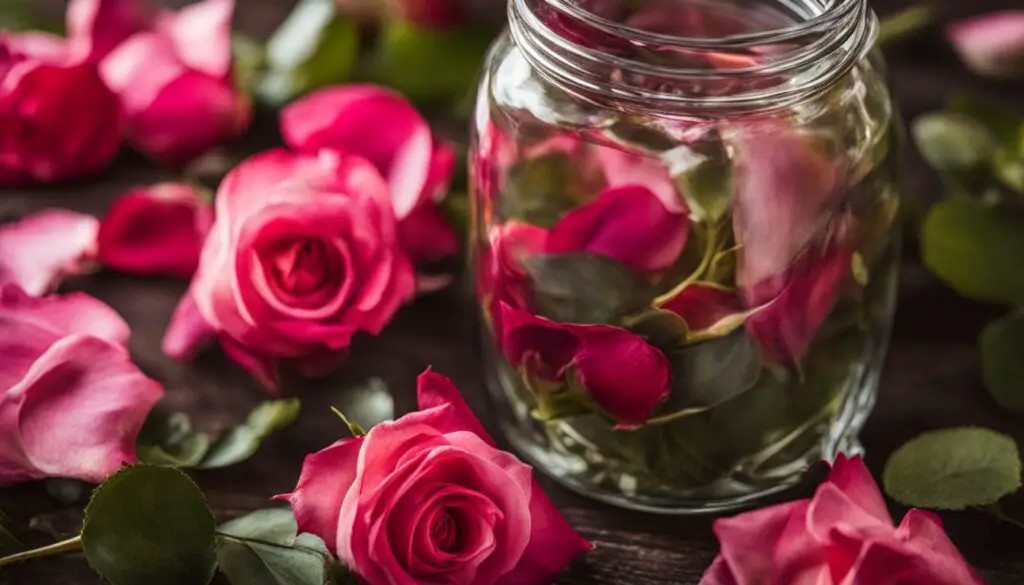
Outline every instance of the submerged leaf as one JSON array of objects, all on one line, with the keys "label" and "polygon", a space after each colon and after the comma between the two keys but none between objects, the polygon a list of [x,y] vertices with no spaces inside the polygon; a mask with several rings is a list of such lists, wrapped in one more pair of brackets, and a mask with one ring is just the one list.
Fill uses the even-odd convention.
[{"label": "submerged leaf", "polygon": [[574,169],[568,156],[564,154],[550,154],[519,162],[510,169],[505,191],[500,198],[501,214],[504,219],[520,221],[542,227],[552,228],[564,214],[575,207],[578,202],[573,196],[572,178],[578,171]]},{"label": "submerged leaf", "polygon": [[643,280],[624,265],[607,257],[585,253],[570,253],[554,255],[536,255],[523,258],[522,264],[531,277],[538,314],[558,322],[585,324],[613,323],[624,316],[637,311],[650,302],[648,288]]},{"label": "submerged leaf", "polygon": [[758,347],[745,331],[739,330],[725,337],[664,351],[672,370],[672,394],[666,406],[667,410],[690,411],[711,409],[747,391],[757,383],[761,373],[762,363]]}]

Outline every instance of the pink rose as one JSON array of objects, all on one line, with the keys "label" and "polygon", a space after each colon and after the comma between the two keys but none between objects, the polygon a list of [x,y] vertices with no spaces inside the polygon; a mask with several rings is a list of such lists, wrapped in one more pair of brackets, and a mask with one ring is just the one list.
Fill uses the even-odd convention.
[{"label": "pink rose", "polygon": [[375,426],[366,436],[344,439],[306,458],[297,487],[287,498],[293,507],[300,531],[318,535],[367,584],[540,585],[550,582],[573,558],[590,549],[590,544],[571,528],[533,478],[531,468],[497,447],[448,379],[429,370],[420,376],[418,388],[420,411]]},{"label": "pink rose", "polygon": [[960,57],[969,69],[979,75],[997,78],[1010,78],[1024,76],[1024,10],[1004,10],[955,21],[946,27],[946,35]]},{"label": "pink rose", "polygon": [[100,224],[98,236],[98,261],[106,267],[133,274],[150,275],[168,275],[188,279],[195,273],[205,237],[213,221],[212,207],[193,186],[179,183],[164,183],[134,190],[121,196],[113,204]]},{"label": "pink rose", "polygon": [[31,33],[7,35],[0,30],[0,186],[14,186],[37,182],[52,182],[94,174],[107,168],[117,155],[121,141],[122,119],[117,98],[104,83],[94,65],[72,59],[63,39],[42,33]]},{"label": "pink rose", "polygon": [[[184,303],[194,302],[197,311],[180,310],[179,318],[201,315],[212,330],[217,331],[228,354],[273,388],[272,364],[278,360],[296,360],[300,370],[320,370],[328,358],[346,351],[356,331],[378,335],[399,307],[413,296],[414,275],[408,259],[402,253],[386,184],[371,164],[360,157],[323,150],[319,156],[292,153],[279,149],[257,155],[238,165],[221,183],[216,199],[216,219],[203,248],[199,267]],[[171,331],[193,330],[195,323],[172,324]]]},{"label": "pink rose", "polygon": [[501,317],[500,346],[511,367],[525,367],[531,375],[550,381],[563,381],[570,372],[575,373],[575,379],[604,412],[624,425],[641,424],[649,418],[654,409],[668,397],[670,390],[671,368],[664,354],[637,335],[621,328],[603,325],[582,325],[558,323],[501,303]]},{"label": "pink rose", "polygon": [[435,137],[426,121],[406,99],[390,90],[374,85],[355,84],[325,88],[289,105],[282,111],[280,119],[281,130],[287,144],[298,151],[312,154],[322,149],[332,149],[362,156],[373,163],[387,181],[403,247],[414,262],[433,261],[455,253],[458,248],[457,236],[441,215],[438,205],[446,196],[454,168],[454,155],[450,146]]},{"label": "pink rose", "polygon": [[939,518],[934,514],[916,509],[909,512],[898,527],[894,527],[881,494],[860,457],[848,459],[841,454],[833,466],[829,479],[818,488],[813,498],[774,506],[715,521],[714,530],[721,544],[721,552],[702,579],[699,585],[793,585],[799,583],[813,583],[817,585],[983,585],[983,581],[966,562],[944,532]]},{"label": "pink rose", "polygon": [[184,164],[215,145],[235,137],[249,124],[251,107],[248,97],[238,91],[233,81],[230,36],[234,0],[206,0],[188,6],[178,12],[157,11],[141,0],[73,0],[68,10],[68,28],[71,45],[76,52],[98,64],[104,80],[117,93],[128,120],[130,138],[138,149],[153,157],[170,164]]},{"label": "pink rose", "polygon": [[0,226],[0,286],[11,282],[32,296],[40,296],[57,288],[64,277],[84,272],[95,255],[99,222],[92,216],[62,209],[47,209],[28,216],[18,221]]},{"label": "pink rose", "polygon": [[15,285],[0,286],[0,486],[50,477],[67,477],[97,483],[125,463],[136,462],[135,441],[149,410],[164,394],[159,384],[145,376],[132,362],[124,345],[130,333],[127,324],[111,309],[96,299],[80,293],[36,299],[28,296]]}]

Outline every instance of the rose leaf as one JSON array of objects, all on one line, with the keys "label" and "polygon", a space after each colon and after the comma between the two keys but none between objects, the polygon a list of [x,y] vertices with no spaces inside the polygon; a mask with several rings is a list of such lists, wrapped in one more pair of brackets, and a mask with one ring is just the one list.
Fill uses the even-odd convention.
[{"label": "rose leaf", "polygon": [[158,465],[168,465],[178,467],[192,467],[198,464],[209,450],[212,440],[208,434],[194,430],[190,419],[186,413],[174,412],[158,407],[150,413],[137,440],[137,452],[140,462]]},{"label": "rose leaf", "polygon": [[579,174],[569,157],[563,154],[550,154],[518,162],[510,169],[505,193],[500,199],[501,213],[504,218],[516,220],[547,228],[554,227],[560,217],[573,208],[578,202],[573,196],[573,177]]},{"label": "rose leaf", "polygon": [[287,399],[264,402],[251,411],[244,424],[234,427],[214,444],[196,466],[201,469],[221,468],[236,464],[247,459],[255,454],[264,438],[273,432],[291,424],[297,418],[300,408],[300,399]]},{"label": "rose leaf", "polygon": [[911,127],[912,136],[923,158],[933,167],[941,171],[962,172],[972,171],[987,165],[994,153],[996,145],[995,138],[981,123],[966,115],[944,112],[933,112],[921,116],[914,121]]},{"label": "rose leaf", "polygon": [[182,585],[187,584],[204,585],[210,582],[216,569],[215,536],[215,520],[201,491],[184,473],[174,468],[141,464],[123,468],[97,488],[87,508],[81,536],[85,555],[89,565],[112,585]]},{"label": "rose leaf", "polygon": [[1021,487],[1021,462],[1016,442],[1010,437],[982,427],[958,427],[927,432],[904,444],[888,459],[883,476],[884,489],[892,498],[905,505],[925,508],[958,510],[973,506],[989,505],[1016,491]]},{"label": "rose leaf", "polygon": [[974,300],[1018,306],[1024,305],[1024,272],[1019,269],[1020,258],[1024,258],[1024,212],[1007,205],[989,205],[979,201],[958,199],[943,201],[932,207],[921,229],[921,252],[925,264],[948,285],[962,295]]},{"label": "rose leaf", "polygon": [[989,392],[998,404],[1009,411],[1024,413],[1024,362],[1021,358],[1024,354],[1024,313],[1017,312],[989,324],[985,328],[980,337],[982,372],[985,384]]},{"label": "rose leaf", "polygon": [[330,553],[322,540],[311,534],[296,535],[297,525],[291,510],[283,507],[256,511],[225,523],[218,528],[217,555],[219,567],[230,582],[236,585],[323,585],[328,577]]},{"label": "rose leaf", "polygon": [[666,405],[671,410],[689,411],[704,410],[712,408],[740,395],[755,386],[760,378],[762,363],[758,347],[745,331],[737,330],[727,336],[665,351],[672,370],[672,395]]},{"label": "rose leaf", "polygon": [[688,146],[682,146],[669,152],[664,155],[678,190],[684,197],[692,214],[696,219],[712,224],[718,223],[730,210],[732,203],[732,165],[723,144],[719,143],[715,153],[709,156],[693,152]]},{"label": "rose leaf", "polygon": [[621,317],[637,311],[650,302],[645,283],[626,266],[610,258],[582,252],[564,254],[531,256],[523,259],[523,266],[532,278],[535,301],[540,315],[556,321],[583,324],[613,323]]}]

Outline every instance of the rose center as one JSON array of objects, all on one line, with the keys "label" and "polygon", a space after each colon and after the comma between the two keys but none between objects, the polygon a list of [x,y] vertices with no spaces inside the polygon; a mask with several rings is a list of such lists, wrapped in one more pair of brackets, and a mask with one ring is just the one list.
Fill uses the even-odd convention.
[{"label": "rose center", "polygon": [[315,291],[325,286],[328,280],[329,255],[324,242],[318,239],[304,239],[291,242],[273,259],[272,266],[274,276],[283,289],[294,295],[304,295]]},{"label": "rose center", "polygon": [[456,552],[458,545],[457,539],[458,533],[456,522],[448,511],[444,510],[434,518],[431,523],[430,530],[431,538],[438,549],[447,553],[452,553]]}]

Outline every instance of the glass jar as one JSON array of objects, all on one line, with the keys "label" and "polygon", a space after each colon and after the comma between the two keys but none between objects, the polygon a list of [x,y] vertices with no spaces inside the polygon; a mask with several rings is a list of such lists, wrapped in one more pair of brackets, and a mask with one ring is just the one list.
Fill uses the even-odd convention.
[{"label": "glass jar", "polygon": [[472,255],[492,401],[507,439],[537,467],[577,491],[621,506],[672,513],[711,511],[740,506],[794,484],[811,463],[860,449],[856,437],[872,406],[893,315],[898,258],[897,191],[894,175],[896,120],[879,52],[873,48],[878,22],[864,0],[509,0],[510,29],[490,50],[475,108],[471,151]]}]

